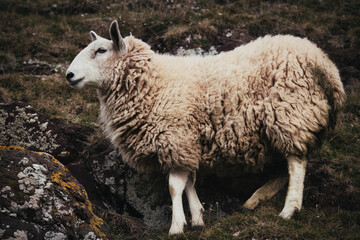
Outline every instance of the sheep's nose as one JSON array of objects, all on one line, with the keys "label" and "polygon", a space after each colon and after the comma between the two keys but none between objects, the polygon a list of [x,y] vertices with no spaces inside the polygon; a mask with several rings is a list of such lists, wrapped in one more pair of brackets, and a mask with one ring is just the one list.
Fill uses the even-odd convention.
[{"label": "sheep's nose", "polygon": [[67,81],[70,81],[72,77],[73,78],[74,77],[74,73],[70,72],[66,74],[66,77]]}]

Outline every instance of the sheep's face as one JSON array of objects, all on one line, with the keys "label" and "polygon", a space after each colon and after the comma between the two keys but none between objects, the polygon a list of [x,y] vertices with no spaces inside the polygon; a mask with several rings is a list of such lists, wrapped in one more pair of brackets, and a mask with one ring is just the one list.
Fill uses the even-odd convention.
[{"label": "sheep's face", "polygon": [[111,40],[106,39],[99,36],[91,30],[90,34],[93,41],[77,55],[67,70],[66,77],[69,85],[75,88],[80,89],[86,86],[92,86],[97,88],[101,88],[106,80],[111,79],[112,73],[114,68],[117,63],[117,59],[126,51],[126,45],[122,38],[118,26],[118,24],[115,20],[110,27],[110,34]]}]

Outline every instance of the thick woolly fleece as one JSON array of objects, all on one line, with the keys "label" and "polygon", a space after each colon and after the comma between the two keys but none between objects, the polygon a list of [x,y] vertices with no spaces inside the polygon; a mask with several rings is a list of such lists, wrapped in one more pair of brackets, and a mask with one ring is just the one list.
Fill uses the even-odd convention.
[{"label": "thick woolly fleece", "polygon": [[226,164],[239,166],[246,171],[259,171],[276,159],[271,159],[274,154],[286,157],[290,155],[298,156],[302,159],[315,144],[321,132],[328,128],[345,99],[345,95],[337,68],[317,46],[306,39],[285,35],[262,37],[248,44],[216,56],[198,57],[183,57],[155,54],[147,44],[131,36],[124,39],[127,45],[127,52],[121,56],[110,80],[98,92],[101,106],[100,123],[106,135],[119,150],[127,163],[139,171],[161,170],[165,172],[171,169],[181,168],[195,172],[202,163],[213,167]]}]

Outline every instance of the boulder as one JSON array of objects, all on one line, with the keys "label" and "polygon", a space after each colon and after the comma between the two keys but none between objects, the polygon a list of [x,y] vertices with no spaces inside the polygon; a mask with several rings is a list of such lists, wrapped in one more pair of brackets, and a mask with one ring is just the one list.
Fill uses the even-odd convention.
[{"label": "boulder", "polygon": [[92,201],[101,205],[101,202],[97,201],[98,197],[98,190],[95,188],[96,184],[88,169],[83,163],[83,152],[86,146],[89,137],[95,130],[95,128],[72,123],[67,123],[61,120],[48,118],[34,109],[31,105],[23,102],[14,102],[12,103],[0,103],[0,145],[8,146],[13,145],[20,146],[30,150],[45,152],[51,154],[68,168],[72,174],[86,189],[91,200]]},{"label": "boulder", "polygon": [[130,216],[141,218],[148,227],[153,228],[158,228],[168,224],[171,218],[171,201],[168,189],[166,175],[160,174],[144,174],[138,173],[125,164],[116,150],[109,148],[102,152],[90,155],[85,161],[97,183],[97,189],[102,192],[102,203],[109,209]]},{"label": "boulder", "polygon": [[85,146],[88,137],[95,129],[78,124],[68,124],[60,120],[49,119],[42,114],[36,111],[33,107],[26,103],[20,102],[15,102],[13,103],[0,103],[0,145],[6,145],[4,146],[14,145],[21,146],[30,150],[46,152],[51,154],[65,164],[74,161],[78,160],[81,153]]},{"label": "boulder", "polygon": [[7,147],[0,146],[0,204],[1,208],[0,213],[0,239],[107,239],[111,237],[110,232],[102,219],[95,215],[93,207],[84,188],[71,174],[68,169],[52,156],[46,153],[30,151],[20,147],[11,146]]}]

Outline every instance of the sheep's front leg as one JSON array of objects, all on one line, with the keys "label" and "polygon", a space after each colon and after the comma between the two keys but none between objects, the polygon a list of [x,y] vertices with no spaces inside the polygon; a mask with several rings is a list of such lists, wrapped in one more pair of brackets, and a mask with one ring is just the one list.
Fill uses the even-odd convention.
[{"label": "sheep's front leg", "polygon": [[203,217],[204,210],[202,205],[197,195],[194,185],[194,184],[190,177],[187,182],[186,187],[185,189],[189,204],[189,206],[192,218],[192,227],[200,227],[204,226]]},{"label": "sheep's front leg", "polygon": [[303,194],[305,176],[306,170],[307,160],[298,158],[299,157],[291,156],[288,159],[289,184],[284,208],[279,215],[281,217],[284,219],[290,219],[296,211],[300,211],[302,206]]},{"label": "sheep's front leg", "polygon": [[184,225],[186,225],[186,221],[184,213],[182,199],[182,195],[186,185],[187,181],[188,181],[189,171],[181,170],[172,170],[169,175],[169,191],[171,196],[172,202],[172,223],[169,232],[170,235],[174,234],[178,234],[183,232]]}]

